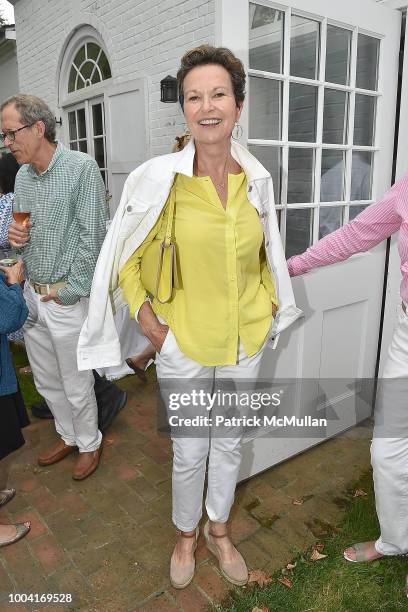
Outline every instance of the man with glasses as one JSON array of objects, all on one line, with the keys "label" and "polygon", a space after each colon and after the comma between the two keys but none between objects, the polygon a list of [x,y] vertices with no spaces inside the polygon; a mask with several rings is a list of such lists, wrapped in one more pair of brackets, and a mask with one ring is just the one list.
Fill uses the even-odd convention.
[{"label": "man with glasses", "polygon": [[102,435],[98,428],[97,409],[92,371],[78,372],[76,354],[78,338],[85,316],[95,265],[105,234],[107,215],[104,184],[96,161],[87,154],[70,150],[55,141],[55,119],[45,102],[35,96],[19,94],[8,99],[0,107],[2,133],[0,137],[21,166],[16,178],[15,197],[19,210],[31,212],[30,227],[14,222],[9,226],[9,241],[13,247],[23,247],[26,281],[24,294],[30,312],[24,331],[27,352],[37,388],[46,401],[54,416],[56,429],[60,438],[54,446],[39,455],[38,462],[41,466],[52,465],[77,449],[79,453],[73,472],[73,479],[81,480],[90,475],[98,466],[101,450]]}]

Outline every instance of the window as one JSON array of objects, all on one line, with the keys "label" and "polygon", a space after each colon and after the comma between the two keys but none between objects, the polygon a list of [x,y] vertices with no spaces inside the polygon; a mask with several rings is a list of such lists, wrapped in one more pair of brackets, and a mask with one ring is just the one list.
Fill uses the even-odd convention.
[{"label": "window", "polygon": [[60,96],[66,119],[63,125],[67,126],[65,135],[68,145],[71,149],[87,153],[95,158],[101,171],[102,176],[108,192],[108,171],[107,164],[105,118],[104,97],[105,82],[112,77],[111,67],[101,39],[98,33],[89,26],[84,26],[70,39],[61,68],[60,83]]},{"label": "window", "polygon": [[270,172],[273,178],[276,202],[287,256],[300,253],[311,244],[353,218],[372,201],[372,178],[376,155],[376,125],[378,96],[378,65],[380,50],[380,39],[345,25],[331,23],[327,18],[297,15],[295,10],[274,8],[251,2],[249,8],[249,99],[248,148]]},{"label": "window", "polygon": [[107,184],[106,140],[105,129],[104,104],[102,99],[87,101],[73,109],[68,111],[69,137],[69,147],[74,150],[78,150],[92,155],[96,159],[106,186]]},{"label": "window", "polygon": [[109,63],[105,53],[101,47],[96,42],[90,41],[82,45],[76,53],[71,66],[68,84],[68,93],[74,92],[102,81],[111,78],[111,71]]}]

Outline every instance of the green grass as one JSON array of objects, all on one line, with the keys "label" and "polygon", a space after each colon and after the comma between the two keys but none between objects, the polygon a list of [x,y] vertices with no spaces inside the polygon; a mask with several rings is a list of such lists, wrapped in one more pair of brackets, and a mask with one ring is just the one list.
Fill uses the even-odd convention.
[{"label": "green grass", "polygon": [[379,534],[375,508],[371,474],[367,474],[353,489],[362,488],[368,493],[367,497],[353,498],[351,494],[346,516],[337,533],[326,540],[323,552],[328,558],[313,562],[309,560],[310,551],[294,560],[297,562],[296,568],[287,574],[293,583],[293,588],[287,588],[276,581],[283,574],[279,572],[273,576],[273,582],[263,588],[250,586],[232,591],[230,597],[221,605],[212,609],[218,612],[250,612],[255,607],[266,607],[271,612],[380,612],[392,612],[408,608],[408,601],[405,595],[405,577],[408,572],[408,557],[391,557],[368,563],[351,563],[344,560],[342,554],[343,549],[353,543],[375,539]]},{"label": "green grass", "polygon": [[29,364],[25,349],[24,347],[14,343],[10,343],[11,350],[18,380],[23,397],[27,408],[34,402],[42,401],[42,397],[38,393],[35,387],[32,374],[19,374],[18,369]]}]

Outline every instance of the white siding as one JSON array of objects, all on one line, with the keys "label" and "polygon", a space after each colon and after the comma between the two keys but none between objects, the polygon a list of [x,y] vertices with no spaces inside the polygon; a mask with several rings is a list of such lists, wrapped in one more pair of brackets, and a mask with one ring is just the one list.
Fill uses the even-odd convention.
[{"label": "white siding", "polygon": [[160,102],[160,80],[168,74],[175,76],[181,55],[188,49],[206,42],[213,43],[215,27],[215,0],[72,0],[17,0],[15,7],[15,14],[20,86],[21,91],[37,95],[45,99],[52,109],[56,109],[57,101],[58,66],[62,50],[70,33],[82,23],[91,25],[98,30],[105,43],[111,64],[113,78],[122,81],[144,76],[148,76],[149,90],[150,155],[168,153],[175,136],[183,130],[183,116],[177,104],[164,104]]}]

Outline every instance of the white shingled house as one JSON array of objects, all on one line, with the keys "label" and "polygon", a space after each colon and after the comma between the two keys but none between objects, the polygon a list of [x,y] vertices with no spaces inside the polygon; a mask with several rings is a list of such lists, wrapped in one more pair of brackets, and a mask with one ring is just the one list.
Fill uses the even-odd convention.
[{"label": "white shingled house", "polygon": [[[344,224],[385,192],[394,178],[408,168],[407,126],[408,116],[406,66],[401,40],[405,38],[405,10],[408,0],[341,0],[159,0],[14,0],[19,89],[43,97],[55,112],[59,138],[69,147],[94,155],[104,177],[112,214],[116,208],[126,175],[147,157],[170,151],[175,136],[184,130],[183,116],[177,104],[160,102],[160,81],[168,75],[175,76],[182,53],[203,42],[230,47],[242,60],[248,73],[247,101],[242,118],[242,140],[270,171],[273,177],[281,232],[287,255],[298,253],[329,232]],[[360,385],[349,385],[346,392],[332,383],[334,379],[372,379],[382,366],[384,351],[390,337],[398,294],[399,269],[394,244],[383,243],[368,253],[352,257],[349,261],[293,279],[297,301],[306,316],[282,334],[277,349],[268,351],[263,368],[264,377],[307,379],[321,384],[318,393],[312,383],[298,395],[292,409],[301,416],[305,403],[324,392],[338,418],[330,423],[329,436],[352,426],[363,414]],[[321,438],[255,436],[247,441],[241,477],[248,477],[319,442]],[[3,94],[2,42],[0,38],[1,98]]]}]

